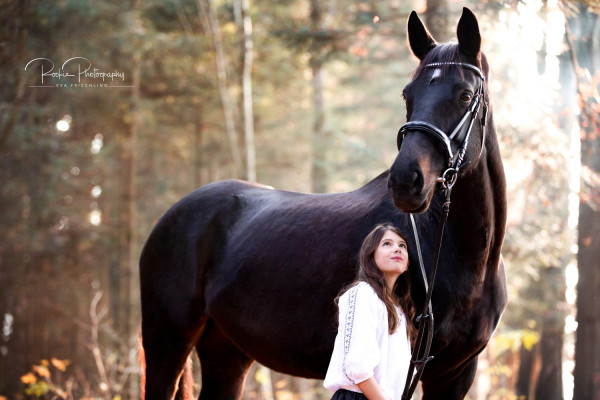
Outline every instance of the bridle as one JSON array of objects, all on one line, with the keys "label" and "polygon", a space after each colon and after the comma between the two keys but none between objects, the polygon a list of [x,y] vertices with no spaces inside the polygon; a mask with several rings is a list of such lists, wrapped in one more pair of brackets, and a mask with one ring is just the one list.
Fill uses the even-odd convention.
[{"label": "bridle", "polygon": [[[428,63],[424,68],[435,68],[447,65],[455,65],[475,72],[482,80],[467,110],[450,135],[429,122],[421,121],[411,121],[404,124],[398,134],[398,151],[400,149],[404,136],[407,132],[414,131],[424,132],[432,136],[443,144],[448,157],[448,162],[446,168],[441,177],[437,178],[437,182],[441,183],[441,188],[445,195],[440,222],[438,226],[436,244],[432,261],[433,265],[428,280],[424,266],[416,224],[412,212],[410,215],[418,256],[419,263],[426,292],[425,302],[421,314],[416,318],[419,328],[411,358],[407,378],[401,400],[409,400],[414,392],[427,362],[434,358],[429,355],[433,338],[434,321],[431,301],[442,241],[445,223],[449,214],[451,192],[460,171],[464,166],[468,165],[470,161],[463,163],[473,124],[479,113],[480,106],[483,102],[483,115],[481,119],[481,128],[482,132],[481,147],[478,158],[481,157],[485,140],[485,128],[488,109],[488,105],[485,100],[484,85],[485,77],[479,68],[471,64],[456,62]],[[451,144],[454,139],[460,143],[457,153],[453,153]],[[468,120],[468,127],[465,133],[461,131]]]},{"label": "bridle", "polygon": [[[425,121],[410,121],[405,123],[399,130],[397,141],[398,150],[400,150],[404,136],[411,131],[417,131],[427,133],[443,144],[448,158],[446,169],[441,176],[437,180],[445,190],[453,186],[456,181],[460,169],[468,164],[463,162],[474,121],[479,113],[480,107],[483,102],[483,115],[481,119],[482,140],[479,156],[480,158],[485,140],[485,128],[487,117],[488,105],[485,99],[484,90],[484,84],[485,78],[481,70],[476,66],[471,64],[458,62],[436,62],[425,65],[424,68],[436,68],[451,65],[458,66],[475,72],[481,80],[481,82],[467,110],[455,128],[449,135],[433,124]],[[459,141],[462,140],[458,151],[454,153],[451,145],[453,140]],[[468,122],[468,127],[465,132],[462,128]]]}]

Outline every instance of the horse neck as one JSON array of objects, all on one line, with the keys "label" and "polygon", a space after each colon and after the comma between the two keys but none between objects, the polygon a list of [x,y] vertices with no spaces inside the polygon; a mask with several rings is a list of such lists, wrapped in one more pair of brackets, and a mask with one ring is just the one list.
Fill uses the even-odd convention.
[{"label": "horse neck", "polygon": [[489,131],[486,142],[486,148],[475,168],[457,181],[452,193],[450,214],[448,218],[448,226],[452,242],[465,254],[469,254],[469,259],[476,263],[475,268],[497,267],[504,236],[507,210],[506,199],[506,182],[493,122],[490,117]]}]

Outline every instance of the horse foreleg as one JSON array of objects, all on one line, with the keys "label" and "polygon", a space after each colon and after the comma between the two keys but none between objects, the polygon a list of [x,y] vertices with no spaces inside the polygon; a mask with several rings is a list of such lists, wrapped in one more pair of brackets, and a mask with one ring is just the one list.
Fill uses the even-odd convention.
[{"label": "horse foreleg", "polygon": [[199,400],[230,399],[240,399],[244,385],[246,376],[253,362],[254,361],[237,348],[218,328],[213,321],[209,320],[201,337],[196,347],[200,361],[202,373],[202,386]]},{"label": "horse foreleg", "polygon": [[422,400],[437,400],[441,399],[448,400],[461,400],[465,398],[474,380],[477,368],[477,358],[475,358],[465,367],[464,367],[459,375],[446,379],[442,379],[438,378],[422,382],[423,394]]}]

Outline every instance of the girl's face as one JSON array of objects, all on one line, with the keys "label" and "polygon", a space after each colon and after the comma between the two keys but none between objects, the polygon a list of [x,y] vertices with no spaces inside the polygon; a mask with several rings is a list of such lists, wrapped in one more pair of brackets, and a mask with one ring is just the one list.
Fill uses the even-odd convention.
[{"label": "girl's face", "polygon": [[395,279],[407,270],[408,266],[408,258],[407,245],[404,239],[392,231],[387,230],[384,234],[379,244],[374,253],[374,259],[376,264],[386,279]]}]

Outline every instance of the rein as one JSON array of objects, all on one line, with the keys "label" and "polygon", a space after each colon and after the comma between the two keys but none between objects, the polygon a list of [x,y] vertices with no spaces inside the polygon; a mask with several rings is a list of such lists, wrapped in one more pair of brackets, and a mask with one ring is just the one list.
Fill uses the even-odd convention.
[{"label": "rein", "polygon": [[[424,121],[411,121],[404,124],[400,129],[398,137],[398,147],[399,151],[404,135],[410,131],[426,132],[443,143],[448,156],[448,164],[441,177],[437,178],[437,182],[441,184],[441,189],[446,197],[442,207],[442,215],[439,223],[431,273],[428,280],[424,266],[418,234],[414,216],[410,214],[411,222],[416,244],[420,268],[426,292],[426,296],[422,312],[415,320],[419,325],[418,334],[412,354],[407,378],[401,400],[409,400],[412,396],[421,377],[427,362],[434,358],[430,353],[434,329],[434,320],[431,301],[442,241],[444,228],[449,214],[451,202],[450,200],[452,188],[456,182],[460,169],[470,163],[470,161],[463,164],[463,160],[472,128],[482,103],[484,104],[483,115],[481,119],[482,140],[479,158],[481,156],[485,139],[485,127],[487,116],[488,106],[484,96],[483,84],[485,79],[483,74],[479,68],[471,64],[454,62],[426,64],[425,68],[434,68],[446,65],[454,65],[476,72],[481,79],[481,83],[469,107],[458,124],[449,136],[435,125]],[[451,143],[453,139],[461,139],[459,134],[468,119],[468,127],[458,151],[453,154]]]}]

